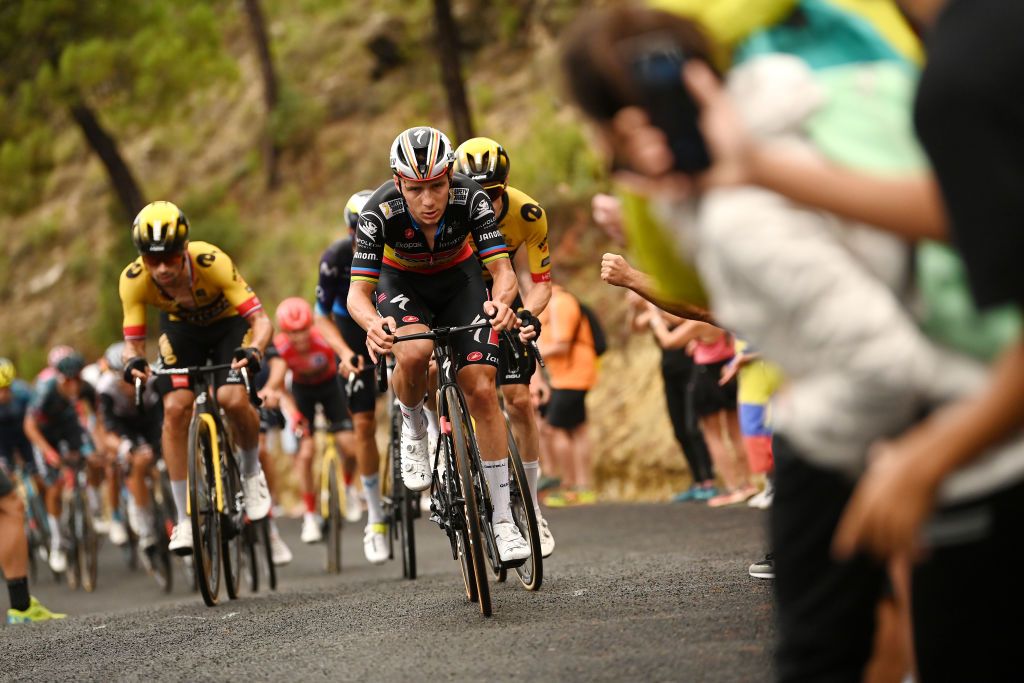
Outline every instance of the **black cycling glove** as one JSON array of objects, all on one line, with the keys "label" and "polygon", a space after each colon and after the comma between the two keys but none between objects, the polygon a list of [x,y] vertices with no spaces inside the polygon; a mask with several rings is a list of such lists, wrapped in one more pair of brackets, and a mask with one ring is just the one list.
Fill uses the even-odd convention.
[{"label": "black cycling glove", "polygon": [[138,356],[131,359],[126,363],[123,374],[124,381],[129,384],[133,384],[135,379],[133,372],[135,370],[145,373],[148,367],[148,363],[145,357]]},{"label": "black cycling glove", "polygon": [[261,366],[261,361],[262,355],[259,350],[254,347],[241,347],[234,350],[233,358],[236,360],[246,359],[248,363],[246,367],[251,376],[259,373]]},{"label": "black cycling glove", "polygon": [[533,326],[536,333],[536,337],[539,337],[541,332],[541,323],[539,319],[527,309],[523,308],[518,311],[517,314],[521,322],[522,326]]}]

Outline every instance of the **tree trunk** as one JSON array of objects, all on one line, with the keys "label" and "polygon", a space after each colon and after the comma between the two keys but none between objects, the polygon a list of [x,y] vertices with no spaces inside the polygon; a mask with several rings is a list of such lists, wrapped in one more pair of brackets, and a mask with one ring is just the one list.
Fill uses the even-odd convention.
[{"label": "tree trunk", "polygon": [[[270,49],[270,44],[264,16],[259,0],[243,0],[243,5],[258,56],[263,83],[264,101],[268,122],[279,103],[279,87]],[[279,184],[278,161],[281,152],[268,126],[264,133],[264,157],[267,187],[272,190]]]},{"label": "tree trunk", "polygon": [[130,169],[120,152],[116,141],[104,128],[91,108],[79,99],[78,101],[70,105],[70,113],[81,130],[89,145],[102,162],[128,221],[132,220],[145,204],[143,194]]},{"label": "tree trunk", "polygon": [[458,28],[452,14],[450,0],[434,0],[435,27],[440,61],[442,82],[446,93],[450,114],[458,143],[474,137],[471,114],[461,70],[460,47]]}]

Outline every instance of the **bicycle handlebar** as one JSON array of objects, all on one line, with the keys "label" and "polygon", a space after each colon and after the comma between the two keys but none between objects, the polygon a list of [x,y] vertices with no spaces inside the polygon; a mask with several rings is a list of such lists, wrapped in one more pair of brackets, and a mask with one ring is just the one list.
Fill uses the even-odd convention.
[{"label": "bicycle handlebar", "polygon": [[[425,332],[399,336],[395,336],[395,342],[423,339],[434,341],[440,338],[454,334],[490,327],[490,320],[462,326],[448,327],[439,327]],[[376,368],[377,387],[380,393],[386,393],[388,386],[386,353],[378,356]],[[384,331],[388,334],[392,334],[385,324]]]},{"label": "bicycle handlebar", "polygon": [[[193,366],[182,368],[168,368],[152,369],[151,374],[158,376],[166,375],[171,376],[189,376],[201,374],[209,374],[232,369],[232,363],[213,365]],[[254,407],[260,407],[263,403],[250,379],[248,368],[243,367],[239,369],[250,400]],[[143,380],[135,377],[135,405],[140,411],[144,409],[142,391],[143,393]]]}]

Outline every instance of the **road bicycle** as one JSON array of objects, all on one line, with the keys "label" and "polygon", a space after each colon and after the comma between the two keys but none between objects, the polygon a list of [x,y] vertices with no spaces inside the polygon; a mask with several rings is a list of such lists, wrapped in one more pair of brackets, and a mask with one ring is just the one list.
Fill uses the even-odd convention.
[{"label": "road bicycle", "polygon": [[[463,393],[456,380],[456,357],[452,344],[453,335],[491,328],[489,320],[463,326],[434,328],[427,332],[396,336],[395,343],[417,339],[431,340],[434,345],[434,357],[438,370],[438,410],[440,434],[431,462],[433,475],[430,488],[432,520],[445,531],[450,541],[453,557],[460,562],[468,601],[477,602],[483,616],[491,616],[492,610],[487,574],[488,562],[497,576],[503,571],[522,566],[527,560],[504,562],[500,560],[491,521],[492,508],[472,419]],[[387,389],[387,370],[385,358],[380,358],[377,367],[378,387],[383,394]],[[517,471],[509,476],[520,481],[519,490],[527,492],[526,501],[530,500],[524,472],[519,461]],[[531,544],[531,554],[540,555],[539,540],[535,532],[526,537]],[[525,507],[532,511],[532,505],[528,503]]]},{"label": "road bicycle", "polygon": [[323,446],[320,462],[320,513],[323,520],[326,539],[327,553],[326,572],[336,574],[341,572],[341,559],[342,555],[341,538],[344,515],[344,501],[341,493],[343,485],[342,461],[336,445],[334,434],[324,431],[320,434]]},{"label": "road bicycle", "polygon": [[63,466],[62,473],[66,482],[63,494],[63,537],[67,548],[68,566],[66,577],[68,584],[72,589],[81,588],[87,592],[94,592],[97,581],[99,540],[88,505],[86,491],[87,484],[86,457],[79,452],[71,452],[64,441],[59,444]]},{"label": "road bicycle", "polygon": [[[38,565],[40,561],[48,565],[51,534],[47,518],[45,504],[32,475],[23,468],[17,468],[14,480],[17,484],[19,492],[25,505],[25,527],[29,550],[29,565],[30,577],[33,583],[37,580],[38,572]],[[55,580],[59,582],[62,578],[58,573],[53,573]]]},{"label": "road bicycle", "polygon": [[[402,418],[397,397],[392,389],[388,394],[390,438],[388,447],[380,464],[382,499],[385,517],[389,530],[388,538],[390,559],[394,559],[395,544],[398,543],[402,556],[403,578],[411,580],[416,578],[417,572],[415,550],[414,520],[420,516],[419,493],[410,491],[405,486],[401,477],[401,457],[400,446]],[[385,371],[389,372],[393,367],[392,363]]]},{"label": "road bicycle", "polygon": [[[187,376],[194,388],[195,397],[188,435],[188,467],[187,512],[192,527],[194,548],[193,564],[196,583],[206,605],[215,606],[219,601],[222,566],[226,591],[230,599],[238,598],[242,571],[242,554],[244,545],[249,561],[249,580],[251,589],[259,586],[253,573],[258,571],[254,546],[259,539],[266,549],[272,588],[276,583],[275,571],[270,560],[269,519],[248,523],[248,527],[260,527],[258,534],[248,530],[239,463],[212,386],[213,374],[231,369],[231,363],[215,365],[154,369],[154,375]],[[252,403],[257,407],[260,403],[246,369],[242,368],[240,372]],[[136,381],[137,404],[142,382]]]}]

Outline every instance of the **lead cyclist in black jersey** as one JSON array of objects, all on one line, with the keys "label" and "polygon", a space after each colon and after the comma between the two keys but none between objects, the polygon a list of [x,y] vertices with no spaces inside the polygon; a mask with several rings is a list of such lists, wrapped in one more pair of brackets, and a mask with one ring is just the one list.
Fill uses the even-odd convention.
[{"label": "lead cyclist in black jersey", "polygon": [[[427,388],[427,369],[434,345],[424,339],[393,346],[393,332],[408,334],[427,332],[430,326],[459,326],[491,319],[492,330],[459,335],[455,340],[459,380],[473,416],[493,509],[492,521],[501,560],[506,562],[527,558],[531,550],[514,522],[510,508],[505,424],[497,402],[498,332],[513,329],[518,321],[510,306],[519,291],[490,199],[478,183],[452,171],[454,156],[452,145],[442,132],[426,126],[404,130],[392,143],[390,159],[394,178],[377,189],[367,201],[358,222],[348,305],[349,314],[367,331],[367,348],[373,357],[393,351],[397,360],[392,382],[402,410],[402,478],[407,488],[416,492],[429,488],[431,476],[423,401]],[[480,258],[493,277],[493,289],[489,296],[467,236],[472,233]]]}]

